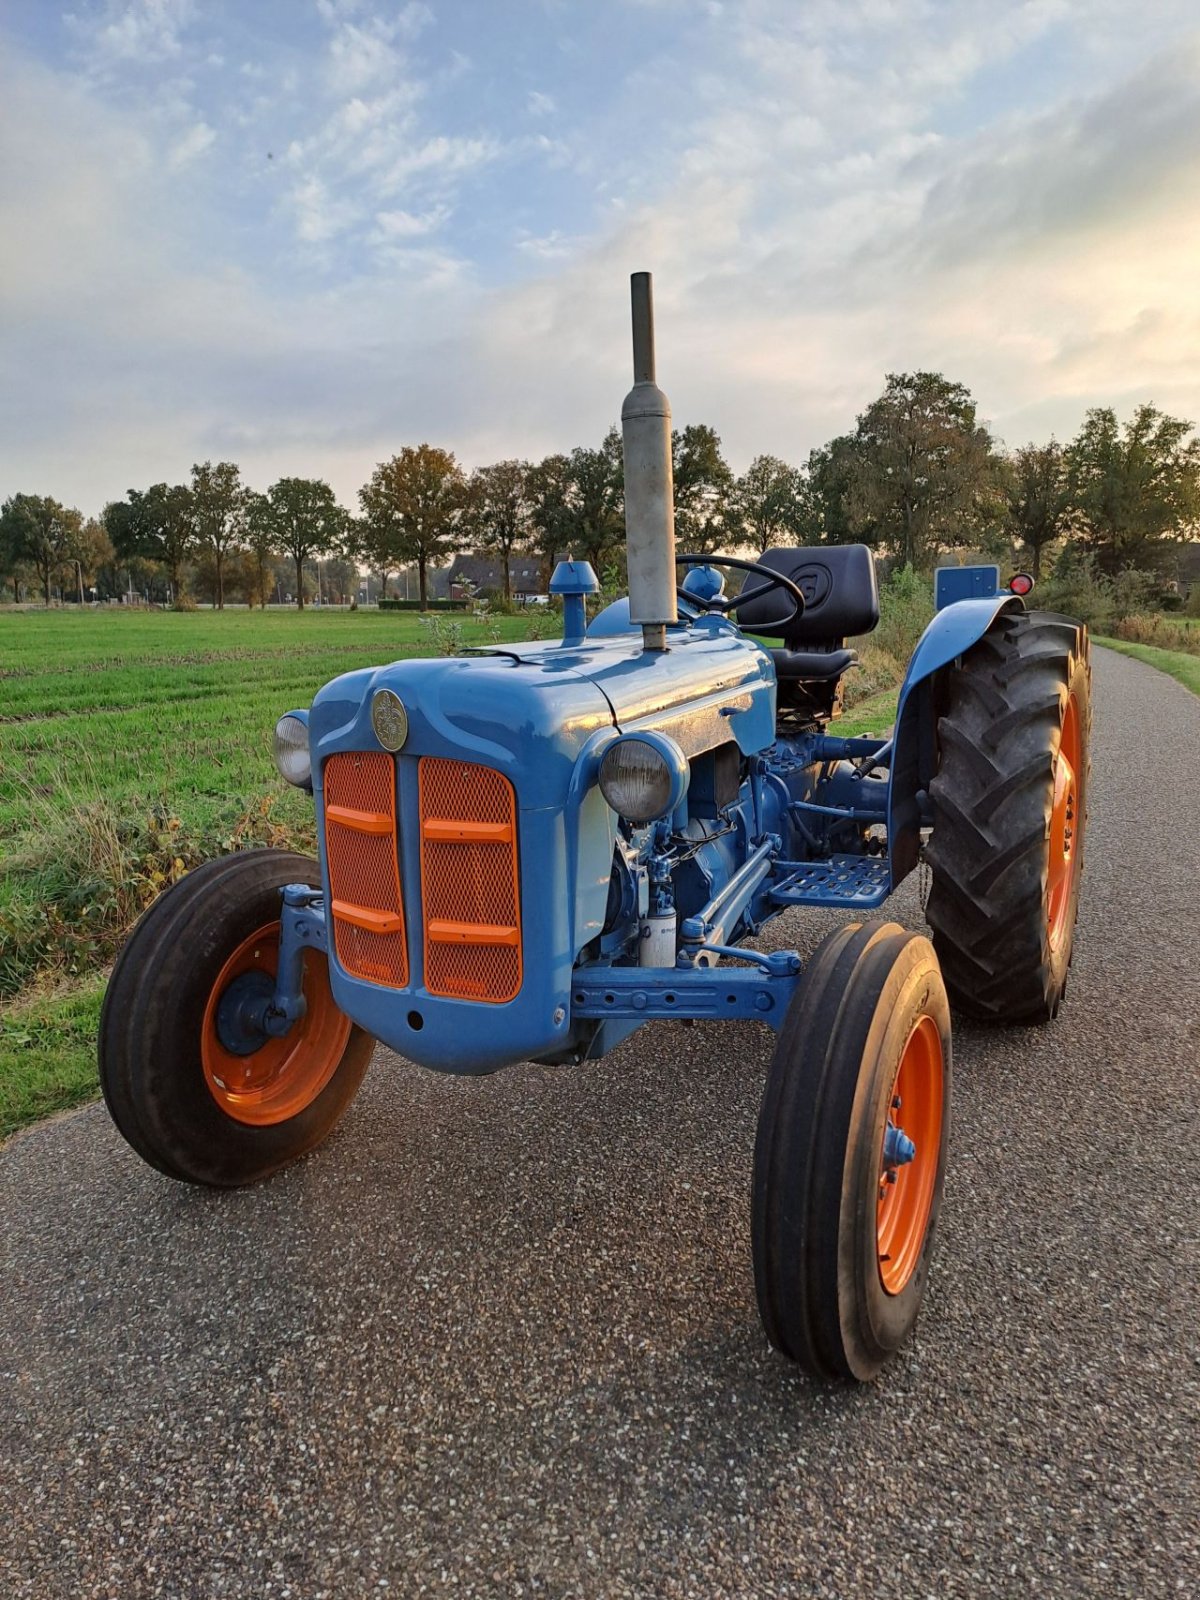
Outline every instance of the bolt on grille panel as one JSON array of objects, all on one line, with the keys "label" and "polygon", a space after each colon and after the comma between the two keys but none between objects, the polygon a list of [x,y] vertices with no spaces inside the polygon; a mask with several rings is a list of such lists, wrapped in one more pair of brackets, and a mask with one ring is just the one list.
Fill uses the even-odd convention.
[{"label": "bolt on grille panel", "polygon": [[423,757],[419,763],[422,881],[426,989],[438,996],[501,1004],[516,997],[522,983],[522,954],[514,788],[503,775],[487,767],[445,758]]},{"label": "bolt on grille panel", "polygon": [[325,842],[330,880],[335,951],[342,966],[351,976],[386,987],[403,988],[408,986],[409,969],[398,861],[395,766],[392,756],[384,752],[343,752],[332,755],[324,766]]}]

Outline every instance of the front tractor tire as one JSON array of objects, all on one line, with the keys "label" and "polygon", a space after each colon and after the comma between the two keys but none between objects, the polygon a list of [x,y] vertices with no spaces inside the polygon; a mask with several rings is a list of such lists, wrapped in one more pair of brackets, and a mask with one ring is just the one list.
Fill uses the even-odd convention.
[{"label": "front tractor tire", "polygon": [[921,1306],[942,1194],[950,1118],[951,1046],[949,1005],[930,941],[889,922],[841,928],[822,943],[801,977],[777,1044],[760,1113],[754,1161],[752,1236],[757,1301],[771,1345],[818,1379],[870,1380],[909,1337]]},{"label": "front tractor tire", "polygon": [[938,724],[940,763],[930,788],[934,828],[925,853],[933,878],[926,912],[952,1004],[964,1016],[997,1024],[1039,1024],[1055,1017],[1065,991],[1072,953],[1086,827],[1091,716],[1089,643],[1085,625],[1049,612],[1005,613],[949,674],[945,710]]},{"label": "front tractor tire", "polygon": [[110,1114],[125,1139],[148,1163],[172,1178],[214,1187],[238,1187],[258,1181],[317,1146],[338,1122],[361,1084],[375,1041],[341,1014],[332,999],[325,957],[315,949],[306,951],[303,984],[307,1012],[284,1037],[230,1038],[221,1018],[221,1000],[232,984],[267,986],[276,974],[282,887],[290,882],[320,886],[317,864],[309,858],[277,850],[245,851],[207,863],[164,892],[134,927],[116,964],[105,997],[99,1033],[99,1079]]}]

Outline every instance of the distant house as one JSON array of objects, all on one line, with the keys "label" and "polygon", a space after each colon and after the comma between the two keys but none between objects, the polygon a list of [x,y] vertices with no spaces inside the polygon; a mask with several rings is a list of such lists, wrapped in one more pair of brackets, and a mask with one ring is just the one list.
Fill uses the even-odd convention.
[{"label": "distant house", "polygon": [[1186,600],[1194,588],[1200,587],[1200,541],[1193,540],[1178,546],[1174,562],[1174,574],[1180,595]]},{"label": "distant house", "polygon": [[[450,599],[462,599],[480,596],[500,595],[503,591],[503,568],[499,560],[475,555],[458,555],[448,571],[448,590]],[[544,595],[539,566],[535,557],[515,553],[510,563],[510,576],[513,598],[519,601],[536,599]]]}]

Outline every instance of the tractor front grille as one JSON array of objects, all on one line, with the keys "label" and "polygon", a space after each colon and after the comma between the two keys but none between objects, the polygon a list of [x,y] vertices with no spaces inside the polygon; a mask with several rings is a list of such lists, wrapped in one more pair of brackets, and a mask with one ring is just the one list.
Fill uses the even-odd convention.
[{"label": "tractor front grille", "polygon": [[518,994],[523,978],[515,795],[509,780],[491,768],[451,759],[422,757],[419,766],[425,986],[433,995],[491,1003],[507,1002]]},{"label": "tractor front grille", "polygon": [[386,987],[402,988],[408,985],[409,968],[399,868],[396,817],[396,779],[394,758],[386,752],[346,752],[333,754],[325,763],[323,780],[325,836],[335,948],[339,962],[349,975]]}]

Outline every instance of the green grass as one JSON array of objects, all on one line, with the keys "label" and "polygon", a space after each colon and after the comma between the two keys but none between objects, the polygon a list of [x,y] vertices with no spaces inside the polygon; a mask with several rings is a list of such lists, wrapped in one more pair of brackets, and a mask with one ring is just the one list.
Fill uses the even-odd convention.
[{"label": "green grass", "polygon": [[889,732],[895,720],[899,687],[875,693],[853,705],[829,730],[840,736],[884,735]]},{"label": "green grass", "polygon": [[95,1042],[106,976],[95,973],[71,990],[24,999],[0,1012],[0,1140],[35,1120],[96,1098],[98,1091]]},{"label": "green grass", "polygon": [[1172,676],[1194,693],[1200,696],[1200,655],[1186,652],[1169,650],[1097,635],[1095,640],[1097,644],[1139,660]]},{"label": "green grass", "polygon": [[[0,612],[0,846],[29,827],[31,802],[76,803],[103,797],[120,810],[159,802],[177,812],[190,828],[204,829],[229,812],[230,803],[272,793],[298,817],[303,803],[278,777],[271,757],[271,730],[282,711],[308,704],[320,685],[342,672],[406,656],[437,654],[418,618],[409,614],[323,611],[292,613]],[[497,617],[493,625],[506,640],[524,636],[527,620]],[[465,643],[487,642],[487,625],[463,621]]]}]

